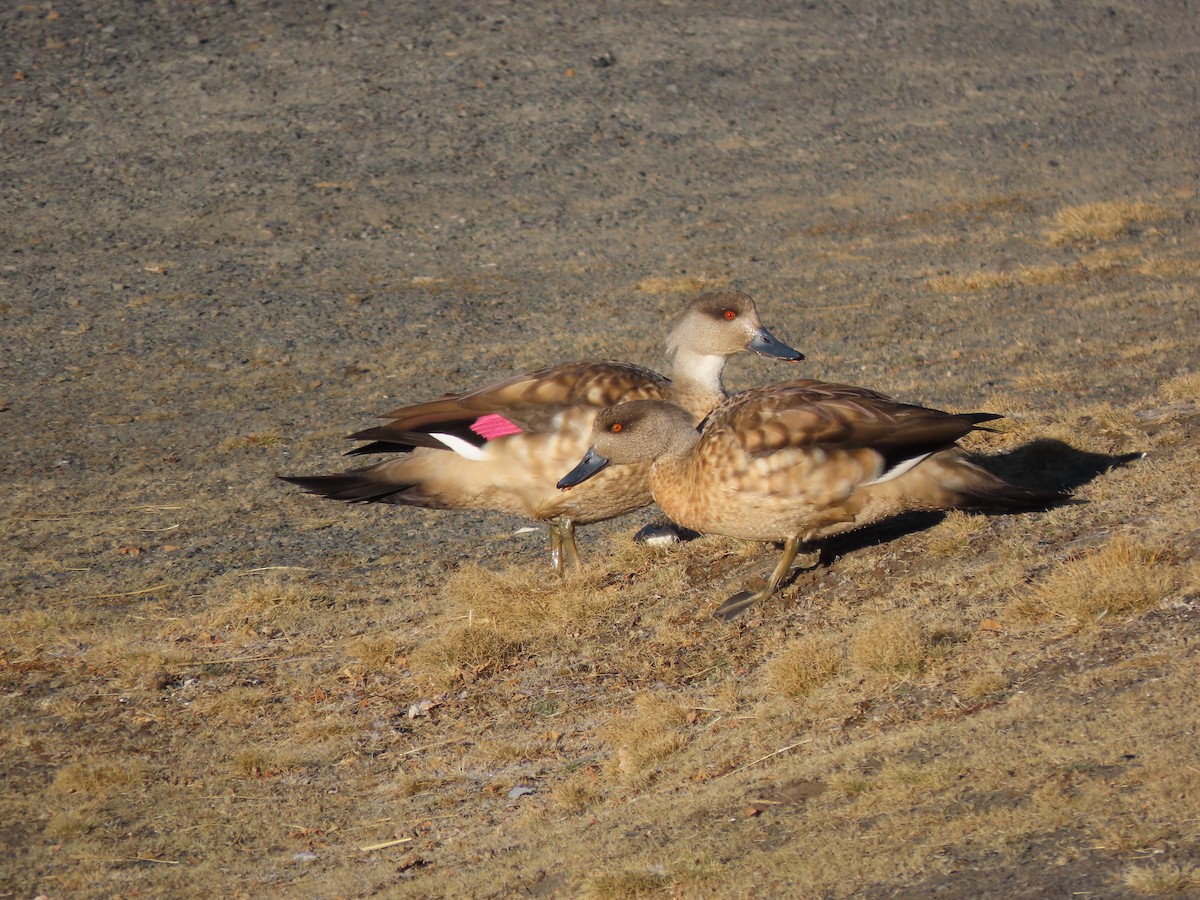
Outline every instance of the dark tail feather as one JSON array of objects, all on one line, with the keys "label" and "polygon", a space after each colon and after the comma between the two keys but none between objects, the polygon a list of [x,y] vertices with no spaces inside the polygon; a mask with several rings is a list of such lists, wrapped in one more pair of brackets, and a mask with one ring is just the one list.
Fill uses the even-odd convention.
[{"label": "dark tail feather", "polygon": [[1073,501],[1068,493],[1048,493],[1035,491],[1001,482],[1000,486],[973,490],[963,495],[963,502],[956,506],[965,510],[979,512],[1011,512],[1044,510]]},{"label": "dark tail feather", "polygon": [[987,431],[994,431],[994,429],[983,427],[981,423],[994,421],[1005,417],[1001,414],[983,413],[978,413],[960,414],[960,417],[970,421],[974,427],[972,430]]},{"label": "dark tail feather", "polygon": [[354,503],[373,502],[420,505],[414,503],[415,498],[405,496],[414,486],[382,481],[370,477],[367,470],[332,475],[314,476],[277,476],[282,480],[298,485],[306,491],[330,499]]},{"label": "dark tail feather", "polygon": [[360,446],[346,452],[344,456],[385,453],[405,453],[414,450],[416,445],[387,441],[373,441],[373,442]]},{"label": "dark tail feather", "polygon": [[[399,430],[389,424],[366,429],[350,435],[351,439],[372,442],[348,451],[346,455],[354,455],[395,452],[408,452],[418,447],[447,450],[446,445],[431,434],[420,431]],[[438,432],[452,435],[481,447],[486,441],[462,423],[449,423]]]},{"label": "dark tail feather", "polygon": [[967,482],[956,487],[957,495],[956,508],[978,512],[1011,512],[1044,510],[1070,501],[1070,494],[1063,492],[1049,492],[1037,491],[1014,485],[1003,480],[975,464],[964,460],[963,464],[973,469],[973,476]]}]

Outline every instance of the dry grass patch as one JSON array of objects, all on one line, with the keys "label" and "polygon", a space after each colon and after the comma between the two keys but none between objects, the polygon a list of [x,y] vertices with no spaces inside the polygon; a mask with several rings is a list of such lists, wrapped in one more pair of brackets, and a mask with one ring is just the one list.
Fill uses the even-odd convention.
[{"label": "dry grass patch", "polygon": [[805,697],[837,676],[845,657],[838,641],[824,635],[812,634],[800,638],[791,642],[764,667],[763,679],[767,692],[793,698]]},{"label": "dry grass patch", "polygon": [[475,565],[464,566],[448,578],[442,592],[450,608],[469,614],[475,623],[490,622],[522,640],[532,640],[553,630],[551,641],[593,626],[595,619],[614,605],[618,591],[609,590],[607,565],[598,564],[581,569],[559,578],[530,563],[498,571]]},{"label": "dry grass patch", "polygon": [[958,554],[968,547],[976,536],[988,530],[988,521],[986,517],[952,509],[936,527],[929,532],[926,542],[926,551],[933,556],[952,556]]},{"label": "dry grass patch", "polygon": [[148,775],[148,768],[143,760],[132,757],[122,757],[97,759],[89,757],[68,763],[56,772],[50,786],[52,794],[63,796],[68,808],[54,809],[59,801],[53,800],[48,804],[51,808],[42,832],[48,840],[69,840],[89,833],[111,820],[113,809],[124,805],[143,791]]},{"label": "dry grass patch", "polygon": [[1157,896],[1190,894],[1200,889],[1200,867],[1184,864],[1160,863],[1147,865],[1138,865],[1126,870],[1122,880],[1125,886],[1139,894]]},{"label": "dry grass patch", "polygon": [[236,751],[232,758],[232,773],[245,777],[256,778],[272,777],[306,768],[319,762],[299,747],[279,746],[246,747]]},{"label": "dry grass patch", "polygon": [[469,617],[466,622],[415,650],[411,660],[415,673],[434,688],[448,689],[464,681],[473,681],[478,676],[509,664],[522,650],[525,644],[505,632],[503,625],[485,619],[478,623]]},{"label": "dry grass patch", "polygon": [[[936,234],[933,229],[945,227],[947,221],[964,220],[975,226],[971,231],[975,234],[990,232],[997,227],[994,223],[1007,224],[1020,217],[1033,216],[1034,209],[1027,199],[1016,195],[989,195],[981,197],[935,204],[928,207],[879,218],[845,215],[834,221],[821,223],[803,228],[797,233],[807,237],[841,236],[858,238],[862,241],[870,241],[875,234],[896,229],[906,229],[929,241],[945,240],[946,236]],[[877,198],[869,194],[852,193],[839,195],[845,211],[871,206]]]},{"label": "dry grass patch", "polygon": [[69,763],[56,772],[51,788],[57,793],[75,795],[92,799],[100,799],[134,790],[141,786],[146,776],[146,764],[134,758],[124,757],[119,762],[111,759],[82,759]]},{"label": "dry grass patch", "polygon": [[636,699],[634,712],[606,726],[604,736],[616,748],[608,767],[633,783],[642,784],[651,779],[655,765],[685,748],[688,739],[683,727],[687,724],[688,710],[676,697],[663,694],[643,694]]},{"label": "dry grass patch", "polygon": [[539,758],[553,750],[555,741],[547,735],[537,736],[530,734],[528,730],[521,729],[516,735],[507,734],[495,737],[481,739],[476,742],[472,754],[473,758],[483,761],[489,765],[504,765]]},{"label": "dry grass patch", "polygon": [[1158,395],[1165,400],[1177,401],[1200,400],[1200,372],[1183,372],[1162,383],[1158,390]]},{"label": "dry grass patch", "polygon": [[310,628],[315,607],[328,607],[328,599],[315,585],[277,575],[270,575],[259,578],[255,577],[242,584],[235,582],[232,590],[228,590],[229,579],[219,583],[214,592],[225,599],[209,611],[205,619],[207,628],[240,631],[243,635],[262,634],[264,628],[272,627],[286,630]]},{"label": "dry grass patch", "polygon": [[1008,270],[981,270],[959,275],[952,274],[933,276],[926,281],[931,290],[941,293],[960,293],[1013,287],[1018,285],[1029,286],[1055,284],[1078,280],[1082,272],[1065,266],[1052,265],[1048,266],[1024,266]]},{"label": "dry grass patch", "polygon": [[639,900],[639,898],[662,897],[669,895],[674,879],[664,872],[648,870],[633,870],[621,872],[597,875],[588,880],[584,895],[589,900]]},{"label": "dry grass patch", "polygon": [[[683,600],[673,609],[652,606],[685,582],[686,553],[663,556],[654,549],[635,545],[626,538],[618,538],[608,556],[560,578],[546,572],[540,564],[516,565],[499,572],[476,565],[465,566],[448,578],[441,592],[447,614],[434,624],[435,634],[421,642],[408,660],[415,674],[445,687],[476,674],[510,665],[521,653],[535,654],[544,665],[549,658],[565,659],[582,652],[592,658],[596,641],[606,641],[619,620],[644,607],[648,625],[657,626],[656,643],[674,647],[698,647],[695,634],[668,621],[688,606]],[[644,651],[618,663],[636,669],[648,662]]]},{"label": "dry grass patch", "polygon": [[[1091,452],[1112,454],[1146,449],[1146,435],[1134,409],[1105,403],[1082,403],[1046,411],[1019,412],[1010,394],[998,394],[983,404],[983,408],[1005,414],[1006,418],[995,422],[995,433],[983,433],[971,449],[983,453],[1014,450],[1032,441],[1060,441],[1076,449]],[[1027,390],[1047,391],[1066,386],[1069,381],[1079,381],[1082,377],[1036,369],[1013,380]]]},{"label": "dry grass patch", "polygon": [[251,728],[257,723],[261,723],[266,715],[271,712],[272,691],[268,686],[261,684],[236,684],[217,692],[200,693],[191,703],[191,711],[208,725],[228,732]]},{"label": "dry grass patch", "polygon": [[440,780],[405,774],[401,774],[379,786],[378,793],[388,800],[400,800],[409,799],[436,788],[441,784]]},{"label": "dry grass patch", "polygon": [[390,634],[371,634],[358,636],[347,642],[345,649],[348,654],[356,659],[365,671],[376,671],[386,669],[403,660],[402,652],[403,644],[398,638]]},{"label": "dry grass patch", "polygon": [[579,813],[591,807],[601,800],[602,795],[597,780],[596,771],[590,766],[574,773],[551,789],[551,796],[563,809],[570,813]]},{"label": "dry grass patch", "polygon": [[1200,272],[1200,261],[1192,257],[1180,256],[1152,255],[1144,259],[1136,266],[1135,271],[1144,276],[1161,280],[1167,280],[1197,276]]},{"label": "dry grass patch", "polygon": [[1076,264],[1092,275],[1107,275],[1123,269],[1131,268],[1136,269],[1142,258],[1141,251],[1136,247],[1102,247],[1079,257]]},{"label": "dry grass patch", "polygon": [[1027,287],[1068,284],[1111,275],[1132,265],[1139,256],[1137,252],[1129,249],[1106,249],[1086,255],[1068,264],[1027,265],[1005,270],[987,269],[959,275],[952,274],[933,276],[926,281],[930,289],[942,293],[960,293],[1022,286]]},{"label": "dry grass patch", "polygon": [[957,693],[964,699],[975,701],[987,700],[997,697],[1009,689],[1012,683],[1010,678],[997,666],[993,668],[987,667],[970,673],[959,684]]},{"label": "dry grass patch", "polygon": [[982,672],[971,675],[962,683],[960,692],[963,699],[980,701],[997,698],[1011,687],[1011,680],[1001,672]]},{"label": "dry grass patch", "polygon": [[1013,449],[1028,442],[1045,436],[1045,429],[1058,423],[1058,412],[1051,413],[1043,404],[1028,399],[1034,394],[1027,389],[1017,390],[1014,379],[1013,389],[993,392],[977,407],[981,410],[998,414],[1005,418],[987,424],[989,430],[972,432],[961,443],[969,452],[985,454]]},{"label": "dry grass patch", "polygon": [[1131,408],[1114,406],[1106,403],[1080,405],[1071,410],[1070,427],[1075,431],[1083,430],[1095,435],[1111,439],[1142,440],[1141,432],[1135,412]]},{"label": "dry grass patch", "polygon": [[1053,245],[1092,241],[1113,240],[1133,230],[1136,226],[1156,223],[1166,218],[1168,214],[1166,210],[1154,204],[1139,202],[1107,201],[1062,208],[1054,214],[1051,224],[1044,232],[1047,242]]},{"label": "dry grass patch", "polygon": [[932,644],[926,629],[910,614],[904,611],[896,611],[878,616],[864,623],[858,630],[851,644],[850,658],[857,666],[868,671],[884,674],[905,676],[919,673],[926,663]]},{"label": "dry grass patch", "polygon": [[50,841],[65,841],[78,838],[89,833],[103,823],[104,817],[101,810],[89,806],[75,808],[54,813],[49,816],[43,830],[44,837]]},{"label": "dry grass patch", "polygon": [[722,864],[714,857],[706,855],[700,858],[670,865],[654,864],[591,876],[583,886],[582,896],[591,900],[635,900],[651,897],[699,897],[720,895],[720,880],[727,874]]},{"label": "dry grass patch", "polygon": [[138,685],[146,689],[154,690],[170,677],[168,673],[180,670],[196,662],[195,654],[188,649],[135,642],[122,635],[112,635],[101,638],[81,655],[94,668],[111,676],[119,676],[125,686]]},{"label": "dry grass patch", "polygon": [[1009,610],[1019,618],[1038,620],[1057,618],[1065,620],[1076,630],[1111,616],[1117,616],[1146,609],[1159,603],[1175,586],[1178,580],[1177,568],[1158,550],[1146,547],[1121,534],[1111,540],[1098,550],[1066,563],[1055,569],[1010,604]]}]

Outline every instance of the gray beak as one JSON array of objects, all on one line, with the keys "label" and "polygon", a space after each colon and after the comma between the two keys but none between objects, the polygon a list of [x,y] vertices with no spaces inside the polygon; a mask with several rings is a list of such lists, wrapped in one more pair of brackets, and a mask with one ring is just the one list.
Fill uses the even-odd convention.
[{"label": "gray beak", "polygon": [[805,358],[803,354],[779,341],[765,328],[760,328],[759,332],[747,345],[748,349],[764,356],[789,361],[800,361]]},{"label": "gray beak", "polygon": [[596,452],[594,448],[589,448],[582,460],[566,475],[557,482],[557,488],[566,489],[577,485],[598,473],[609,464],[609,460]]}]

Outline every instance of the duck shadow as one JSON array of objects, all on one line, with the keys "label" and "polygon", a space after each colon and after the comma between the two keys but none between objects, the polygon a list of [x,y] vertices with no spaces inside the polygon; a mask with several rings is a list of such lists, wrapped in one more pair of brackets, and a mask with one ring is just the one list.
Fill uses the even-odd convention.
[{"label": "duck shadow", "polygon": [[1141,452],[1110,455],[1079,450],[1060,440],[1041,438],[1002,454],[972,457],[973,461],[1007,481],[1040,492],[1068,494],[1105,473],[1143,458],[1145,454]]},{"label": "duck shadow", "polygon": [[[985,456],[972,455],[972,461],[1008,482],[1041,493],[1061,495],[1061,500],[1049,504],[1046,508],[1084,502],[1070,497],[1072,492],[1103,474],[1142,458],[1144,454],[1139,452],[1113,455],[1079,450],[1062,441],[1054,439],[1038,439],[1005,453]],[[843,555],[889,543],[899,538],[931,528],[946,517],[948,511],[919,511],[905,513],[861,529],[814,543],[813,548],[822,550],[821,567],[827,566]],[[1012,515],[1013,510],[981,511],[985,515]]]}]

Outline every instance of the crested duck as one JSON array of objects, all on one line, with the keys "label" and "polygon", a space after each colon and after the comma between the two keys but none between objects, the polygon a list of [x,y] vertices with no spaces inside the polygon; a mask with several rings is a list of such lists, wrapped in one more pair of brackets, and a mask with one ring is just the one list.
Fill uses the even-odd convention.
[{"label": "crested duck", "polygon": [[808,380],[798,380],[739,393],[720,404],[697,429],[690,413],[657,398],[627,402],[599,414],[594,420],[592,445],[576,467],[559,481],[559,487],[577,489],[612,464],[641,466],[651,461],[650,484],[655,501],[671,521],[696,531],[784,544],[783,556],[762,590],[735,593],[717,611],[716,616],[728,619],[778,591],[803,543],[835,535],[909,510],[958,508],[985,512],[1043,508],[1063,498],[1011,485],[973,463],[955,441],[999,416],[987,413],[951,413],[903,403],[867,389]]},{"label": "crested duck", "polygon": [[650,503],[649,464],[614,467],[569,495],[556,489],[556,480],[588,449],[593,419],[604,408],[635,398],[671,400],[694,426],[727,396],[721,377],[727,357],[744,350],[787,361],[801,361],[804,355],[780,342],[762,325],[754,300],[740,291],[706,293],[687,303],[666,340],[672,363],[671,378],[625,362],[595,361],[560,364],[425,403],[396,409],[384,416],[391,422],[350,435],[368,443],[349,452],[355,454],[398,452],[404,456],[332,476],[279,476],[317,495],[350,502],[376,502],[444,509],[464,508],[502,511],[548,524],[552,564],[557,571],[578,564],[574,526],[620,516]]}]

